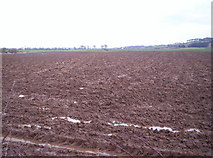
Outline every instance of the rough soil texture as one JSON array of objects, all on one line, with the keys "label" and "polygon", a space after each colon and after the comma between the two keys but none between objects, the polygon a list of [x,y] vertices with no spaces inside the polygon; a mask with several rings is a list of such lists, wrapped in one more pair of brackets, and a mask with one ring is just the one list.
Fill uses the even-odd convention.
[{"label": "rough soil texture", "polygon": [[[3,92],[2,113],[3,127],[1,141],[3,138],[3,155],[8,156],[86,156],[103,155],[126,156],[211,156],[212,150],[212,130],[211,117],[212,113],[211,102],[211,53],[205,52],[83,52],[59,53],[50,53],[14,54],[3,55]],[[156,126],[164,128],[160,131]]]}]

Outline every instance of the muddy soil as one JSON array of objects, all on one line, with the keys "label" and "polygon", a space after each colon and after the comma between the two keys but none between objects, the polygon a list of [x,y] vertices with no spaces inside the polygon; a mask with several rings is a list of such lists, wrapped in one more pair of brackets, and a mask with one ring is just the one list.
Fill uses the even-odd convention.
[{"label": "muddy soil", "polygon": [[3,141],[3,155],[10,156],[124,156],[211,156],[212,152],[211,95],[211,54],[207,52],[84,52],[58,53],[13,54],[3,55],[2,74],[3,85],[2,118],[3,124],[1,140]]}]

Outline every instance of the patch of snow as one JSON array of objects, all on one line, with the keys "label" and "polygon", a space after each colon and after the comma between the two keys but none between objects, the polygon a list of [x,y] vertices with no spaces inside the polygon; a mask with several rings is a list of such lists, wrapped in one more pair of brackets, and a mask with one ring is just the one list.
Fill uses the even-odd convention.
[{"label": "patch of snow", "polygon": [[20,125],[20,127],[26,127],[31,128],[33,126],[29,124],[22,124],[24,125]]},{"label": "patch of snow", "polygon": [[108,122],[107,124],[112,126],[114,125]]},{"label": "patch of snow", "polygon": [[83,121],[83,123],[88,124],[92,122],[91,120],[89,121]]},{"label": "patch of snow", "polygon": [[138,128],[142,127],[141,126],[132,124],[122,123],[118,121],[112,121],[112,123],[107,122],[109,123],[106,124],[113,126],[132,126]]},{"label": "patch of snow", "polygon": [[120,123],[116,124],[112,124],[115,126],[130,126],[127,124],[123,123]]},{"label": "patch of snow", "polygon": [[20,95],[17,97],[21,98],[25,97],[25,95]]},{"label": "patch of snow", "polygon": [[81,121],[76,119],[73,119],[69,117],[58,117],[60,118],[68,121],[74,123],[81,123]]},{"label": "patch of snow", "polygon": [[124,74],[122,75],[116,76],[119,78],[121,78],[126,76],[128,76]]},{"label": "patch of snow", "polygon": [[192,129],[194,128],[185,130],[187,132],[195,132],[199,133],[202,132],[198,129]]},{"label": "patch of snow", "polygon": [[46,110],[49,110],[51,108],[43,107],[38,109]]},{"label": "patch of snow", "polygon": [[48,126],[43,126],[42,128],[50,130],[52,128]]},{"label": "patch of snow", "polygon": [[[173,130],[173,129],[169,127],[165,127],[164,125],[164,127],[156,126],[142,126],[134,124],[128,123],[122,123],[118,121],[110,121],[112,122],[107,122],[108,125],[113,126],[125,126],[139,128],[144,128],[152,130],[156,130],[158,131],[165,130],[169,131],[173,133],[177,133],[181,131],[177,130]],[[191,129],[183,130],[186,132],[195,132],[199,133],[202,132],[198,129],[192,128]]]},{"label": "patch of snow", "polygon": [[38,129],[43,128],[39,125],[33,125]]},{"label": "patch of snow", "polygon": [[50,118],[53,120],[57,119],[61,119],[65,120],[69,122],[76,123],[83,123],[88,124],[92,122],[92,120],[88,121],[82,121],[75,119],[74,119],[70,117],[54,117]]},{"label": "patch of snow", "polygon": [[37,129],[41,129],[42,128],[47,129],[51,129],[51,127],[47,126],[34,125],[28,124],[21,124],[23,125],[18,125],[19,127],[26,128],[26,127],[29,128],[35,127]]},{"label": "patch of snow", "polygon": [[168,127],[163,127],[155,126],[151,126],[149,127],[145,127],[152,130],[157,130],[158,131],[163,130],[167,130],[171,132],[176,133],[180,131],[174,131],[172,128]]},{"label": "patch of snow", "polygon": [[136,125],[133,124],[132,126],[138,128],[140,128],[142,126]]},{"label": "patch of snow", "polygon": [[57,117],[52,117],[51,119],[53,120],[59,118]]}]

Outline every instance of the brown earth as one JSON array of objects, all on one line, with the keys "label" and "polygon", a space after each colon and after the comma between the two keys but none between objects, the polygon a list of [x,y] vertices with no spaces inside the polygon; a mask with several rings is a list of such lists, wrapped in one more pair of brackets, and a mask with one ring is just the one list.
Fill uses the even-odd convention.
[{"label": "brown earth", "polygon": [[[69,53],[49,53],[15,54],[3,55],[3,63],[2,67],[3,77],[3,99],[2,113],[3,127],[1,141],[3,138],[3,155],[8,156],[68,156],[87,156],[100,155],[131,156],[179,156],[211,156],[212,151],[211,96],[211,53],[205,52],[77,52]],[[164,130],[154,130],[154,126],[164,127]]]}]

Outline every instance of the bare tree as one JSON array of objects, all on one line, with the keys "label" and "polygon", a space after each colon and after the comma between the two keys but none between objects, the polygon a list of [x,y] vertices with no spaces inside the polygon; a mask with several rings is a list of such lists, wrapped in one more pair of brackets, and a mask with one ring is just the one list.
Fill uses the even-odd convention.
[{"label": "bare tree", "polygon": [[100,46],[102,47],[101,48],[105,50],[107,50],[107,45],[105,44]]}]

